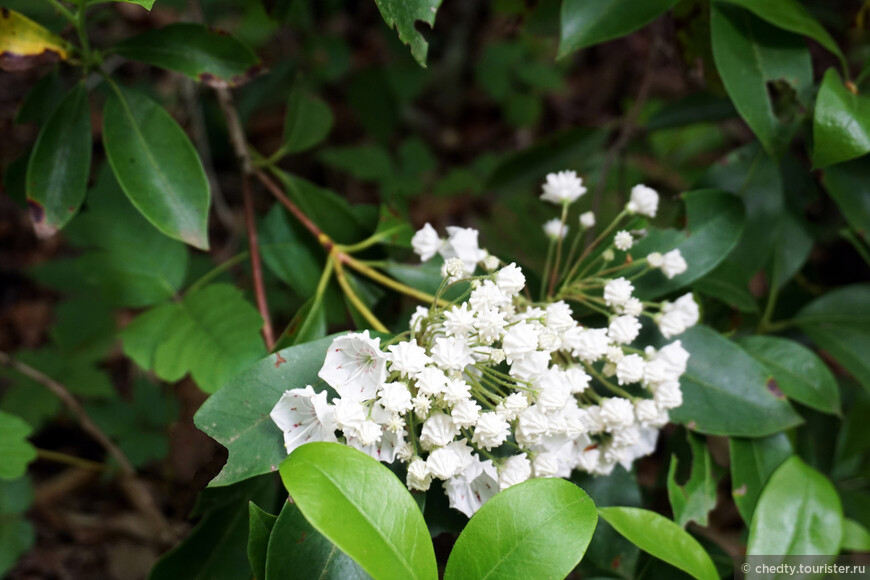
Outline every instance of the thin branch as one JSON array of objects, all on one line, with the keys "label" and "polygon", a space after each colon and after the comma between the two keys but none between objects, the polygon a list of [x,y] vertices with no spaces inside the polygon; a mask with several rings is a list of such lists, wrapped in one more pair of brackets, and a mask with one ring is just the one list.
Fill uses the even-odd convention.
[{"label": "thin branch", "polygon": [[124,453],[99,427],[90,417],[82,406],[64,385],[39,371],[0,350],[0,364],[10,367],[47,388],[62,401],[77,419],[82,429],[98,442],[117,463],[121,472],[119,482],[129,501],[151,524],[159,536],[160,541],[165,542],[172,541],[172,533],[168,523],[144,484],[138,477],[133,465]]},{"label": "thin branch", "polygon": [[299,220],[302,225],[312,233],[325,248],[329,252],[333,244],[332,240],[315,224],[302,211],[294,202],[290,200],[284,192],[266,173],[261,170],[257,170],[256,175],[261,182],[273,195],[284,206]]}]

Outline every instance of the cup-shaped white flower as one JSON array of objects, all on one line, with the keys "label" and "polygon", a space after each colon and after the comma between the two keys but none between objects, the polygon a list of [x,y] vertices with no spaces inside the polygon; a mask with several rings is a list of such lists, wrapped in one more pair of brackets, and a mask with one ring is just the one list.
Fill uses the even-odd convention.
[{"label": "cup-shaped white flower", "polygon": [[450,507],[458,510],[470,517],[485,503],[499,491],[498,474],[491,460],[481,461],[477,457],[458,475],[447,480],[444,485],[445,491],[449,499]]},{"label": "cup-shaped white flower", "polygon": [[510,430],[510,426],[504,419],[493,412],[486,412],[481,414],[475,427],[472,442],[488,450],[501,445],[506,440]]},{"label": "cup-shaped white flower", "polygon": [[423,425],[420,438],[420,442],[427,448],[438,447],[442,447],[450,443],[458,432],[458,428],[450,416],[443,413],[436,412],[427,419]]},{"label": "cup-shaped white flower", "polygon": [[525,453],[508,457],[500,466],[498,470],[498,480],[500,489],[503,490],[528,480],[532,474],[532,470],[531,463]]},{"label": "cup-shaped white flower", "polygon": [[662,256],[662,260],[661,269],[663,273],[669,280],[676,276],[685,272],[688,266],[679,249],[675,249],[668,252]]},{"label": "cup-shaped white flower", "polygon": [[629,344],[636,339],[641,329],[641,325],[637,318],[627,315],[623,315],[617,317],[611,321],[608,330],[608,335],[610,339],[619,344]]},{"label": "cup-shaped white flower", "polygon": [[426,223],[424,227],[417,231],[412,238],[411,242],[414,252],[418,254],[423,262],[428,261],[440,250],[444,243],[430,223]]},{"label": "cup-shaped white flower", "polygon": [[514,263],[512,263],[498,271],[495,280],[496,285],[508,296],[515,296],[519,294],[525,285],[526,279],[521,269]]},{"label": "cup-shaped white flower", "polygon": [[366,401],[374,398],[378,390],[384,382],[387,374],[386,364],[388,358],[380,351],[380,338],[371,339],[367,330],[362,333],[352,333],[334,339],[328,350],[323,366],[317,375],[329,384],[344,399]]},{"label": "cup-shaped white flower", "polygon": [[625,208],[630,212],[651,217],[655,217],[657,210],[659,199],[658,193],[654,190],[642,184],[633,187],[631,193],[630,200]]},{"label": "cup-shaped white flower", "polygon": [[464,228],[453,226],[447,227],[448,237],[447,241],[440,247],[439,252],[446,261],[452,258],[459,258],[464,264],[466,272],[473,273],[478,262],[486,258],[487,252],[479,248],[478,241],[479,231],[472,228]]},{"label": "cup-shaped white flower", "polygon": [[279,400],[271,412],[270,417],[284,433],[285,448],[288,454],[301,445],[308,442],[315,441],[336,442],[335,431],[337,427],[334,417],[334,409],[327,403],[325,390],[317,394],[310,385],[302,389],[295,389],[286,391]]},{"label": "cup-shaped white flower", "polygon": [[390,371],[398,372],[404,377],[408,377],[419,373],[431,360],[424,348],[411,341],[404,341],[388,346],[389,354],[386,355],[390,362]]}]

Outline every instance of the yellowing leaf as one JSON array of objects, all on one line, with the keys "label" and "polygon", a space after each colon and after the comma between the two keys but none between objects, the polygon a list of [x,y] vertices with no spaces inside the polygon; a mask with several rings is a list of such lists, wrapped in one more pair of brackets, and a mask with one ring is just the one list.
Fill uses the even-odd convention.
[{"label": "yellowing leaf", "polygon": [[8,71],[22,71],[44,63],[67,59],[69,55],[69,45],[62,39],[20,13],[4,8],[0,8],[0,69]]}]

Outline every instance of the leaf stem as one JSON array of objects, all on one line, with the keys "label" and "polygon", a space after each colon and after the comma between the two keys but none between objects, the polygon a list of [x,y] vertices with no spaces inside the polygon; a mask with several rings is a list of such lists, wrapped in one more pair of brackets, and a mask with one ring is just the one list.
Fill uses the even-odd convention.
[{"label": "leaf stem", "polygon": [[361,273],[375,281],[383,285],[396,291],[418,299],[426,303],[435,303],[439,306],[443,307],[447,305],[447,301],[418,290],[386,276],[350,256],[343,252],[339,251],[339,260]]},{"label": "leaf stem", "polygon": [[218,276],[249,257],[249,251],[244,251],[234,256],[223,262],[202,276],[192,284],[185,290],[185,294],[190,294],[200,290]]},{"label": "leaf stem", "polygon": [[50,4],[65,18],[74,26],[76,26],[76,16],[67,8],[57,0],[45,0]]},{"label": "leaf stem", "polygon": [[37,448],[37,458],[73,466],[92,471],[101,472],[105,471],[109,468],[106,464],[89,460],[72,455],[60,452],[45,449]]},{"label": "leaf stem", "polygon": [[335,271],[337,280],[348,299],[351,303],[370,324],[372,328],[380,332],[389,333],[389,331],[361,300],[350,285],[344,272],[341,260],[335,260]]}]

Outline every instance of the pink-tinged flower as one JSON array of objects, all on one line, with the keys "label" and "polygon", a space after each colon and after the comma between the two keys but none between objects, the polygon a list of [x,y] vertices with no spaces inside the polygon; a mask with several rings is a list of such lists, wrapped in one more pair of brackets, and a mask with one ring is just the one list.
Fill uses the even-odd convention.
[{"label": "pink-tinged flower", "polygon": [[326,392],[315,393],[310,385],[302,389],[289,390],[284,393],[270,413],[271,418],[284,433],[285,448],[288,454],[298,447],[307,442],[318,441],[336,442],[335,431],[337,427],[334,418],[334,410],[326,401]]},{"label": "pink-tinged flower", "polygon": [[348,334],[335,339],[329,348],[323,366],[317,375],[328,383],[344,399],[359,401],[366,401],[374,398],[378,390],[385,381],[387,374],[386,366],[387,358],[381,351],[379,346],[380,338],[370,338],[368,331],[361,333]]}]

